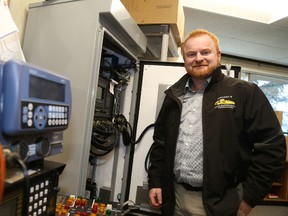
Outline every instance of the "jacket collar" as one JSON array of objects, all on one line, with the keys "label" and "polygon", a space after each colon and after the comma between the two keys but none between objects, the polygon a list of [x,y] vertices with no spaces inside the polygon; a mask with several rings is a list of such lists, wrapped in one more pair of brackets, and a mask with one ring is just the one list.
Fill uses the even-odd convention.
[{"label": "jacket collar", "polygon": [[[185,75],[180,78],[177,82],[170,87],[167,91],[172,91],[174,95],[178,97],[184,95],[185,87],[190,76],[187,72]],[[225,75],[223,74],[221,70],[221,66],[219,66],[213,71],[211,77],[211,82],[210,80],[209,85],[214,83],[220,80],[221,79],[223,79]]]}]

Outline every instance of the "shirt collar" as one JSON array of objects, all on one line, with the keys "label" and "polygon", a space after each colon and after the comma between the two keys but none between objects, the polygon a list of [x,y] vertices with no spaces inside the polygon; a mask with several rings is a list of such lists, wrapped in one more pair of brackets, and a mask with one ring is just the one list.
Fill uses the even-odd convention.
[{"label": "shirt collar", "polygon": [[[185,94],[188,90],[192,89],[193,83],[192,77],[189,77],[189,78],[186,83],[185,88]],[[203,89],[205,89],[210,82],[211,80],[211,76],[207,78],[203,85]]]}]

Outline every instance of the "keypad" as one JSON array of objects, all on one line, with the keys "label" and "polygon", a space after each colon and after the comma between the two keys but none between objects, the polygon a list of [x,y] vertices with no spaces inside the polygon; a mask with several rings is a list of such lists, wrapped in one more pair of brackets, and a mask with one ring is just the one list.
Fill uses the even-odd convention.
[{"label": "keypad", "polygon": [[21,124],[22,128],[37,129],[42,129],[54,127],[55,128],[65,128],[68,126],[69,110],[68,106],[54,105],[35,103],[22,101],[22,120]]},{"label": "keypad", "polygon": [[29,202],[28,212],[29,216],[37,216],[46,215],[46,212],[48,207],[48,203],[49,185],[49,180],[47,179],[40,182],[38,182],[30,187],[30,191]]}]

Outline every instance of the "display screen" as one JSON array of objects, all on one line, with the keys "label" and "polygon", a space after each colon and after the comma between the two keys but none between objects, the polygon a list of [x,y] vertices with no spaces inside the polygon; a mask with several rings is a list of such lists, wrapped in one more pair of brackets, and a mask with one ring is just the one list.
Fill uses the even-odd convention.
[{"label": "display screen", "polygon": [[64,84],[60,84],[52,81],[41,78],[31,75],[30,74],[29,87],[29,97],[41,99],[50,100],[56,101],[65,102],[65,86]]}]

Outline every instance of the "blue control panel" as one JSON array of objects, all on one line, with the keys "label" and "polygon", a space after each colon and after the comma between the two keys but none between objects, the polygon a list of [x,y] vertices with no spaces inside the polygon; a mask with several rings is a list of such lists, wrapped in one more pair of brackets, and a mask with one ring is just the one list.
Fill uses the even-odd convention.
[{"label": "blue control panel", "polygon": [[71,112],[71,92],[70,81],[64,77],[55,74],[51,72],[27,63],[15,60],[11,60],[3,63],[2,67],[0,83],[1,91],[1,114],[0,125],[2,133],[11,136],[52,131],[61,131],[66,129],[69,123]]}]

